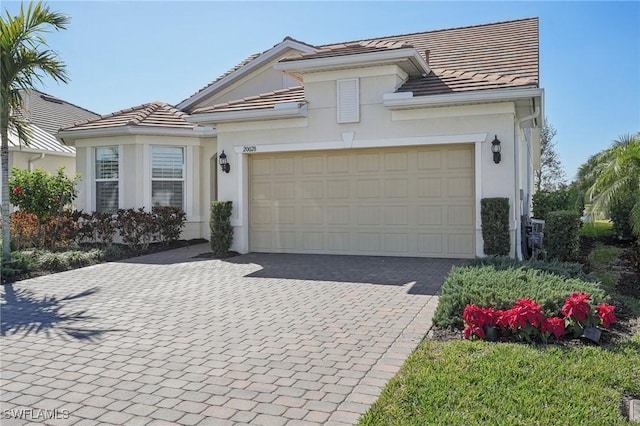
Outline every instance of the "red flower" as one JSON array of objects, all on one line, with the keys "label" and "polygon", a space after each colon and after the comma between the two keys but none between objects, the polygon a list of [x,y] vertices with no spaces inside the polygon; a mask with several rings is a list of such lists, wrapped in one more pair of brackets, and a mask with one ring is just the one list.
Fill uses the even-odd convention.
[{"label": "red flower", "polygon": [[482,308],[479,307],[474,304],[468,304],[465,308],[463,312],[463,319],[467,325],[478,327],[482,327],[485,325],[495,325],[495,316],[494,311],[492,307]]},{"label": "red flower", "polygon": [[554,335],[558,340],[564,334],[565,330],[565,324],[564,319],[557,317],[550,317],[545,319],[545,320],[542,324],[542,332],[544,333],[548,332]]},{"label": "red flower", "polygon": [[13,189],[13,193],[17,195],[21,194],[22,190],[21,187],[18,186]]},{"label": "red flower", "polygon": [[484,339],[485,335],[484,330],[482,327],[467,325],[464,329],[464,338],[466,339],[470,339],[473,335],[477,336],[482,339]]},{"label": "red flower", "polygon": [[518,299],[512,309],[515,309],[517,313],[517,322],[519,326],[523,328],[530,324],[537,328],[543,323],[544,319],[540,305],[529,298]]},{"label": "red flower", "polygon": [[612,323],[616,321],[616,317],[613,311],[615,310],[615,306],[610,305],[605,303],[603,303],[595,307],[602,322],[603,327],[608,327]]},{"label": "red flower", "polygon": [[591,310],[588,300],[590,300],[590,296],[583,292],[579,293],[573,293],[571,296],[567,297],[564,305],[561,311],[564,316],[569,317],[573,317],[579,322],[583,322],[589,314]]}]

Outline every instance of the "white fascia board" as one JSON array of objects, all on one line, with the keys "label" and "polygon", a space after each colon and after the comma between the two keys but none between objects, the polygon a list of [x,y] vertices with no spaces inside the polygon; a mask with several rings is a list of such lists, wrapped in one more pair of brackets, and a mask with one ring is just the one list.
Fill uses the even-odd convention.
[{"label": "white fascia board", "polygon": [[296,104],[295,108],[291,107],[285,107],[266,109],[217,112],[194,114],[188,117],[187,121],[195,123],[213,123],[232,122],[253,121],[279,119],[307,117],[307,104],[300,106]]},{"label": "white fascia board", "polygon": [[516,88],[512,89],[500,89],[457,93],[437,95],[428,95],[416,97],[410,96],[403,93],[400,97],[395,93],[387,94],[383,95],[383,105],[392,110],[396,110],[445,105],[450,104],[472,103],[523,99],[543,96],[543,89],[535,88]]},{"label": "white fascia board", "polygon": [[427,63],[415,48],[400,49],[385,51],[338,56],[297,60],[280,62],[274,64],[274,69],[286,72],[312,72],[326,69],[345,68],[352,68],[358,66],[367,66],[382,65],[390,63],[397,63],[403,60],[408,60],[412,64],[415,71],[411,72],[406,71],[411,75],[416,75],[429,74],[431,70]]},{"label": "white fascia board", "polygon": [[57,151],[42,149],[29,148],[25,147],[20,148],[14,147],[9,147],[9,152],[26,153],[30,153],[37,154],[44,153],[50,156],[74,157],[77,154],[68,152],[61,151]]},{"label": "white fascia board", "polygon": [[258,68],[267,62],[273,59],[283,52],[288,49],[292,49],[307,53],[314,52],[313,48],[307,45],[290,40],[287,40],[282,42],[266,52],[262,54],[247,64],[231,73],[212,85],[175,106],[176,108],[182,110],[193,105],[217,90],[231,83],[246,74]]},{"label": "white fascia board", "polygon": [[58,132],[55,136],[60,142],[73,147],[76,139],[102,137],[129,135],[171,136],[178,137],[212,137],[216,136],[215,129],[204,127],[197,129],[180,129],[174,128],[131,126],[116,127],[100,129],[90,129],[62,131]]}]

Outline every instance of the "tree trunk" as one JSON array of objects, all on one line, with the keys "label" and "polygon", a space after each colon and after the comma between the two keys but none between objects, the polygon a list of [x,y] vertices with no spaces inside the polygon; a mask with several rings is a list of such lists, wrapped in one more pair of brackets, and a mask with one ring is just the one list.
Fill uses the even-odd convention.
[{"label": "tree trunk", "polygon": [[1,148],[0,152],[1,156],[2,198],[1,196],[2,202],[1,212],[2,218],[2,257],[6,259],[10,258],[11,253],[10,246],[10,222],[9,218],[10,214],[9,189],[8,177],[9,175],[9,162],[8,139],[8,128],[4,126],[0,130]]}]

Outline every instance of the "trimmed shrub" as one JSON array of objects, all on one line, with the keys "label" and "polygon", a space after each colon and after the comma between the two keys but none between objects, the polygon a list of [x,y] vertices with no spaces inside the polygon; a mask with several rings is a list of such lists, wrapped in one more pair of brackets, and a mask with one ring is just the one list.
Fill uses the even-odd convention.
[{"label": "trimmed shrub", "polygon": [[156,239],[159,227],[154,215],[150,212],[145,212],[143,207],[138,209],[119,209],[116,220],[117,228],[122,238],[122,241],[134,250],[146,250],[151,242]]},{"label": "trimmed shrub", "polygon": [[212,203],[211,207],[210,222],[210,245],[213,253],[218,256],[222,256],[227,254],[231,246],[233,239],[233,228],[230,219],[232,212],[232,201],[217,201]]},{"label": "trimmed shrub", "polygon": [[520,298],[530,298],[541,304],[545,316],[561,316],[561,310],[566,298],[574,292],[583,291],[591,295],[593,304],[601,303],[606,300],[605,294],[598,283],[584,281],[576,279],[567,279],[551,274],[531,269],[515,269],[497,270],[490,266],[484,267],[454,267],[444,283],[433,320],[434,325],[441,327],[463,327],[462,313],[467,304],[474,304],[480,307],[486,307],[490,306],[496,309],[508,309]]},{"label": "trimmed shrub", "polygon": [[553,211],[567,210],[571,210],[569,205],[570,201],[568,192],[564,190],[550,191],[540,190],[534,194],[532,198],[533,210],[533,217],[538,219],[547,220],[548,214]]},{"label": "trimmed shrub", "polygon": [[630,212],[635,204],[636,198],[640,196],[640,192],[636,191],[634,192],[627,192],[619,196],[613,200],[610,206],[609,211],[610,218],[613,223],[613,228],[615,235],[622,239],[632,239],[632,229]]},{"label": "trimmed shrub", "polygon": [[153,207],[152,211],[156,218],[158,226],[158,232],[159,242],[166,243],[178,240],[186,221],[186,214],[182,209],[168,206],[162,207]]},{"label": "trimmed shrub", "polygon": [[581,263],[575,262],[563,262],[556,260],[545,261],[534,259],[523,261],[505,256],[490,256],[492,257],[478,258],[469,261],[467,265],[476,267],[491,266],[497,270],[517,269],[521,268],[527,270],[535,270],[552,274],[564,278],[569,279],[574,278],[589,282],[597,282],[598,280],[596,276],[592,274],[588,274],[584,272],[584,267]]},{"label": "trimmed shrub", "polygon": [[482,234],[484,243],[483,251],[487,255],[507,255],[510,250],[509,219],[509,202],[508,198],[482,198],[481,203]]},{"label": "trimmed shrub", "polygon": [[39,263],[35,252],[24,252],[16,251],[11,254],[11,259],[2,259],[0,266],[0,277],[2,278],[2,282],[11,282],[17,277],[26,275],[38,268]]},{"label": "trimmed shrub", "polygon": [[580,215],[573,211],[568,211],[556,211],[548,213],[545,225],[545,232],[544,245],[548,259],[556,259],[562,261],[573,261],[578,259],[580,246],[580,230],[581,226]]}]

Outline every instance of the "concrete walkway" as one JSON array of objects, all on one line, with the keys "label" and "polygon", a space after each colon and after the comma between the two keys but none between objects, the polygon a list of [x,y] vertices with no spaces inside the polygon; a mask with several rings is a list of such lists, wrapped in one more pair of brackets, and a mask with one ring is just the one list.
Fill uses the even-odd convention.
[{"label": "concrete walkway", "polygon": [[219,261],[193,257],[209,250],[205,244],[28,280],[2,288],[1,323],[1,404],[3,425],[35,423],[40,424],[147,424],[218,425],[237,424],[278,425],[353,424],[376,399],[385,383],[393,376],[430,327],[439,288],[448,270],[458,261],[437,259],[251,254]]}]

